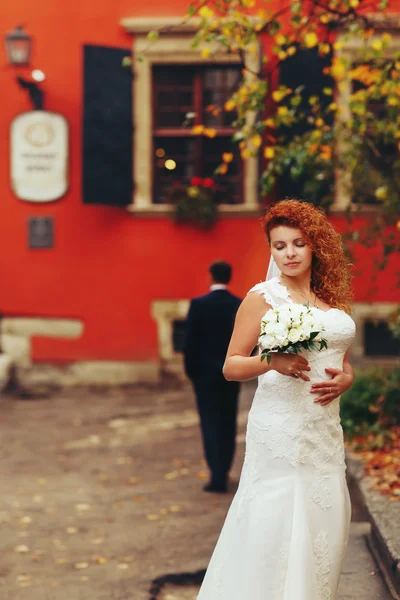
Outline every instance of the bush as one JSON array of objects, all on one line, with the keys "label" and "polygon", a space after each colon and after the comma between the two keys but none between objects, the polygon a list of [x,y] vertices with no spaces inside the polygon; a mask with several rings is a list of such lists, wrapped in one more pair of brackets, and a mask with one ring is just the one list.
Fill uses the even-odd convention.
[{"label": "bush", "polygon": [[390,371],[374,369],[356,373],[352,388],[343,395],[341,401],[341,418],[344,431],[350,438],[356,435],[364,435],[370,432],[376,433],[395,425],[400,425],[400,364]]}]

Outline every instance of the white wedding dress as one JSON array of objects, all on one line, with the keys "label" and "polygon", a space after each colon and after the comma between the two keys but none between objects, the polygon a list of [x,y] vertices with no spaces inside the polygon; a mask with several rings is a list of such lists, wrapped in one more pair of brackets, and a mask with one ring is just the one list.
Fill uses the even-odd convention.
[{"label": "white wedding dress", "polygon": [[[245,459],[238,490],[233,500],[198,596],[198,600],[335,600],[342,562],[348,539],[351,511],[345,473],[343,434],[339,414],[339,398],[324,407],[313,401],[317,396],[310,393],[311,383],[331,378],[324,368],[342,368],[344,355],[355,335],[355,325],[349,314],[334,308],[320,313],[325,328],[324,335],[329,349],[301,353],[309,361],[311,382],[307,382],[271,371],[261,377],[248,418]],[[283,304],[293,303],[286,289],[276,277],[252,288],[251,292],[262,293],[267,303],[275,308]]]}]

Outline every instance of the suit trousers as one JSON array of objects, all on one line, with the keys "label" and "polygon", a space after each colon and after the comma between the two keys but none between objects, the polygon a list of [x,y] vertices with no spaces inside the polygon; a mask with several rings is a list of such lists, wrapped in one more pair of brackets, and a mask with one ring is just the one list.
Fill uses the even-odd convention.
[{"label": "suit trousers", "polygon": [[218,374],[212,377],[208,376],[198,377],[192,380],[195,392],[200,421],[205,458],[211,473],[212,482],[218,484],[225,484],[234,458],[237,423],[238,398],[240,386],[239,382],[227,382],[223,376]]}]

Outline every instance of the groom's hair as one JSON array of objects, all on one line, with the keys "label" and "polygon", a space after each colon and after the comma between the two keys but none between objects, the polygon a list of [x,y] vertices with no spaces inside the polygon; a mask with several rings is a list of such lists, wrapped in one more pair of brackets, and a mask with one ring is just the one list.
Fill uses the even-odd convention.
[{"label": "groom's hair", "polygon": [[216,261],[209,266],[209,271],[215,283],[228,284],[230,281],[232,273],[232,269],[231,265],[224,261]]}]

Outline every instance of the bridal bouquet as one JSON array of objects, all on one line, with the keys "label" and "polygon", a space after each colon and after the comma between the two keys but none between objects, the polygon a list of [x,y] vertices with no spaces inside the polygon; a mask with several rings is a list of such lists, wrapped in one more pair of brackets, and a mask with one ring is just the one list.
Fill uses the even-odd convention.
[{"label": "bridal bouquet", "polygon": [[324,328],[318,314],[318,312],[307,304],[301,305],[284,305],[276,309],[269,309],[264,316],[261,322],[261,332],[259,336],[259,344],[262,350],[261,355],[261,360],[267,359],[268,364],[271,362],[271,351],[284,352],[298,354],[303,349],[320,351],[327,347],[327,341],[321,336]]}]

